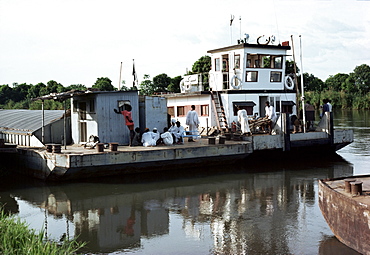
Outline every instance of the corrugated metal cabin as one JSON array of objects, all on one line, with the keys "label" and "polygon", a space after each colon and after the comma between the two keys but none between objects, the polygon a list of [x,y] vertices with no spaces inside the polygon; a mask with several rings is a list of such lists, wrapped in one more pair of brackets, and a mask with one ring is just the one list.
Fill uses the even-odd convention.
[{"label": "corrugated metal cabin", "polygon": [[[0,112],[0,138],[4,139],[6,143],[13,143],[21,146],[38,147],[43,147],[42,138],[42,110],[27,110],[23,109],[11,110],[2,110]],[[63,144],[64,124],[64,110],[44,110],[44,143],[56,143]],[[66,134],[67,136],[67,143],[71,143],[71,138],[70,117],[66,117],[67,125]]]},{"label": "corrugated metal cabin", "polygon": [[114,109],[117,109],[125,104],[130,104],[132,107],[132,118],[136,127],[140,127],[142,131],[146,126],[152,130],[155,126],[161,132],[167,124],[167,106],[165,98],[153,97],[142,97],[139,99],[138,91],[125,91],[105,92],[100,91],[98,92],[87,92],[83,94],[75,95],[72,98],[72,137],[75,144],[82,144],[86,143],[91,135],[98,136],[101,143],[117,142],[121,145],[125,145],[129,144],[129,131],[125,124],[123,115],[115,113]]}]

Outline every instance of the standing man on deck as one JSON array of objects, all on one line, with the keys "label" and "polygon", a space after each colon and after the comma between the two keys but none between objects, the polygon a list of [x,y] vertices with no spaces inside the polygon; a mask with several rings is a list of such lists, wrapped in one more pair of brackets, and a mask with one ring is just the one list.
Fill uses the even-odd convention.
[{"label": "standing man on deck", "polygon": [[129,129],[130,135],[129,142],[129,146],[132,146],[133,139],[135,134],[134,129],[134,121],[133,123],[131,112],[132,108],[130,104],[124,104],[123,106],[119,108],[119,110],[114,109],[114,112],[118,114],[122,114],[124,117],[125,123],[128,129]]},{"label": "standing man on deck", "polygon": [[[190,126],[189,127],[189,131],[194,131],[189,133],[191,134],[189,135],[197,135],[198,131],[197,132],[198,128],[200,122],[199,121],[198,115],[195,110],[195,105],[193,105],[192,104],[191,109],[187,114],[186,119],[186,125]],[[194,142],[193,138],[191,136],[188,140],[188,142]]]},{"label": "standing man on deck", "polygon": [[248,119],[247,112],[244,108],[243,110],[240,106],[237,107],[238,111],[237,113],[238,119],[239,124],[240,122],[241,127],[241,131],[242,135],[244,134],[251,135],[251,131],[250,131]]},{"label": "standing man on deck", "polygon": [[274,107],[269,103],[271,102],[267,101],[265,103],[265,119],[266,117],[269,121],[268,123],[269,129],[269,133],[271,136],[272,129],[274,126],[277,118],[276,113]]}]

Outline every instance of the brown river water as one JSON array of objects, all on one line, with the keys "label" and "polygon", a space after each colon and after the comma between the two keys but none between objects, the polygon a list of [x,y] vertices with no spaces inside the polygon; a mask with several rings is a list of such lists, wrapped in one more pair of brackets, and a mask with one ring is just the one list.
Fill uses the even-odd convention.
[{"label": "brown river water", "polygon": [[358,254],[339,242],[334,236],[325,221],[319,209],[317,180],[322,178],[364,174],[370,173],[370,111],[337,111],[334,115],[335,128],[349,128],[354,130],[355,141],[332,156],[324,155],[305,155],[301,158],[296,158],[280,161],[275,159],[247,160],[230,165],[223,165],[178,171],[175,167],[171,172],[129,177],[120,177],[65,183],[46,183],[17,176],[3,176],[0,181],[0,202],[5,204],[5,209],[10,210],[36,230],[45,229],[49,239],[59,240],[75,238],[88,243],[81,253],[87,254],[262,254]]}]

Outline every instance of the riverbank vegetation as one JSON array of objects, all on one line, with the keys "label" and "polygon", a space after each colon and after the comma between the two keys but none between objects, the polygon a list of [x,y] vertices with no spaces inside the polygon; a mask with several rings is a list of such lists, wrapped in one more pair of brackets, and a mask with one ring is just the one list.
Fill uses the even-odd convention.
[{"label": "riverbank vegetation", "polygon": [[311,75],[304,73],[304,87],[306,100],[317,107],[322,104],[324,98],[330,99],[333,106],[338,109],[370,109],[370,66],[363,64],[364,65],[357,66],[351,74],[345,74],[339,73],[328,78],[325,82]]},{"label": "riverbank vegetation", "polygon": [[77,242],[75,240],[58,242],[45,240],[45,234],[42,230],[37,234],[35,230],[29,229],[27,225],[19,219],[2,212],[0,214],[0,254],[26,255],[27,254],[50,255],[62,255],[77,254],[77,251],[85,245]]},{"label": "riverbank vegetation", "polygon": [[[312,74],[304,73],[304,88],[306,100],[318,107],[322,104],[322,100],[326,98],[330,99],[333,107],[345,109],[370,109],[370,66],[366,64],[359,65],[349,74],[340,73],[330,76],[324,81],[316,77]],[[88,88],[103,91],[112,91],[116,90],[109,78],[105,77],[101,77],[96,80],[95,84],[88,86],[80,84],[73,84],[66,87],[59,83],[53,80],[46,83],[39,83],[35,85],[23,83],[24,84],[13,83],[10,87],[8,84],[4,85],[0,85],[0,109],[30,109],[32,110],[41,109],[42,105],[40,101],[34,101],[31,99],[54,93],[59,93],[74,90],[85,90]],[[140,95],[151,95],[165,93],[176,93],[180,92],[180,84],[182,77],[178,76],[171,78],[167,74],[163,73],[156,76],[151,79],[149,75],[145,74],[141,83],[130,87],[125,86],[125,81],[122,81],[121,90],[138,90]],[[208,56],[203,56],[193,64],[192,69],[186,74],[193,74],[202,73],[203,88],[208,89],[208,73],[211,67],[211,58]],[[44,109],[63,109],[63,103],[47,99],[44,103]],[[294,75],[295,69],[298,74],[300,69],[294,67],[294,61],[286,61],[286,74]],[[297,76],[297,89],[300,93],[301,84],[300,86],[301,77]],[[67,102],[67,109],[71,105]]]}]

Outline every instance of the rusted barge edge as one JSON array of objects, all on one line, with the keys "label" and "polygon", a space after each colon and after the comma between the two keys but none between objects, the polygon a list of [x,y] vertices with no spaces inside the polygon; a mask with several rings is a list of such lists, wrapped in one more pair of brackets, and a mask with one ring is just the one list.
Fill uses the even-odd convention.
[{"label": "rusted barge edge", "polygon": [[[366,195],[354,196],[342,193],[330,187],[326,182],[343,180],[348,178],[352,178],[357,180],[361,180],[361,178],[369,178],[370,175],[360,175],[356,176],[324,179],[318,181],[319,187],[319,207],[327,223],[334,234],[340,241],[349,247],[363,254],[370,254],[370,244],[368,241],[370,238],[370,210],[368,203],[362,203],[363,199],[366,199]],[[343,191],[344,189],[344,182],[343,184]]]}]

